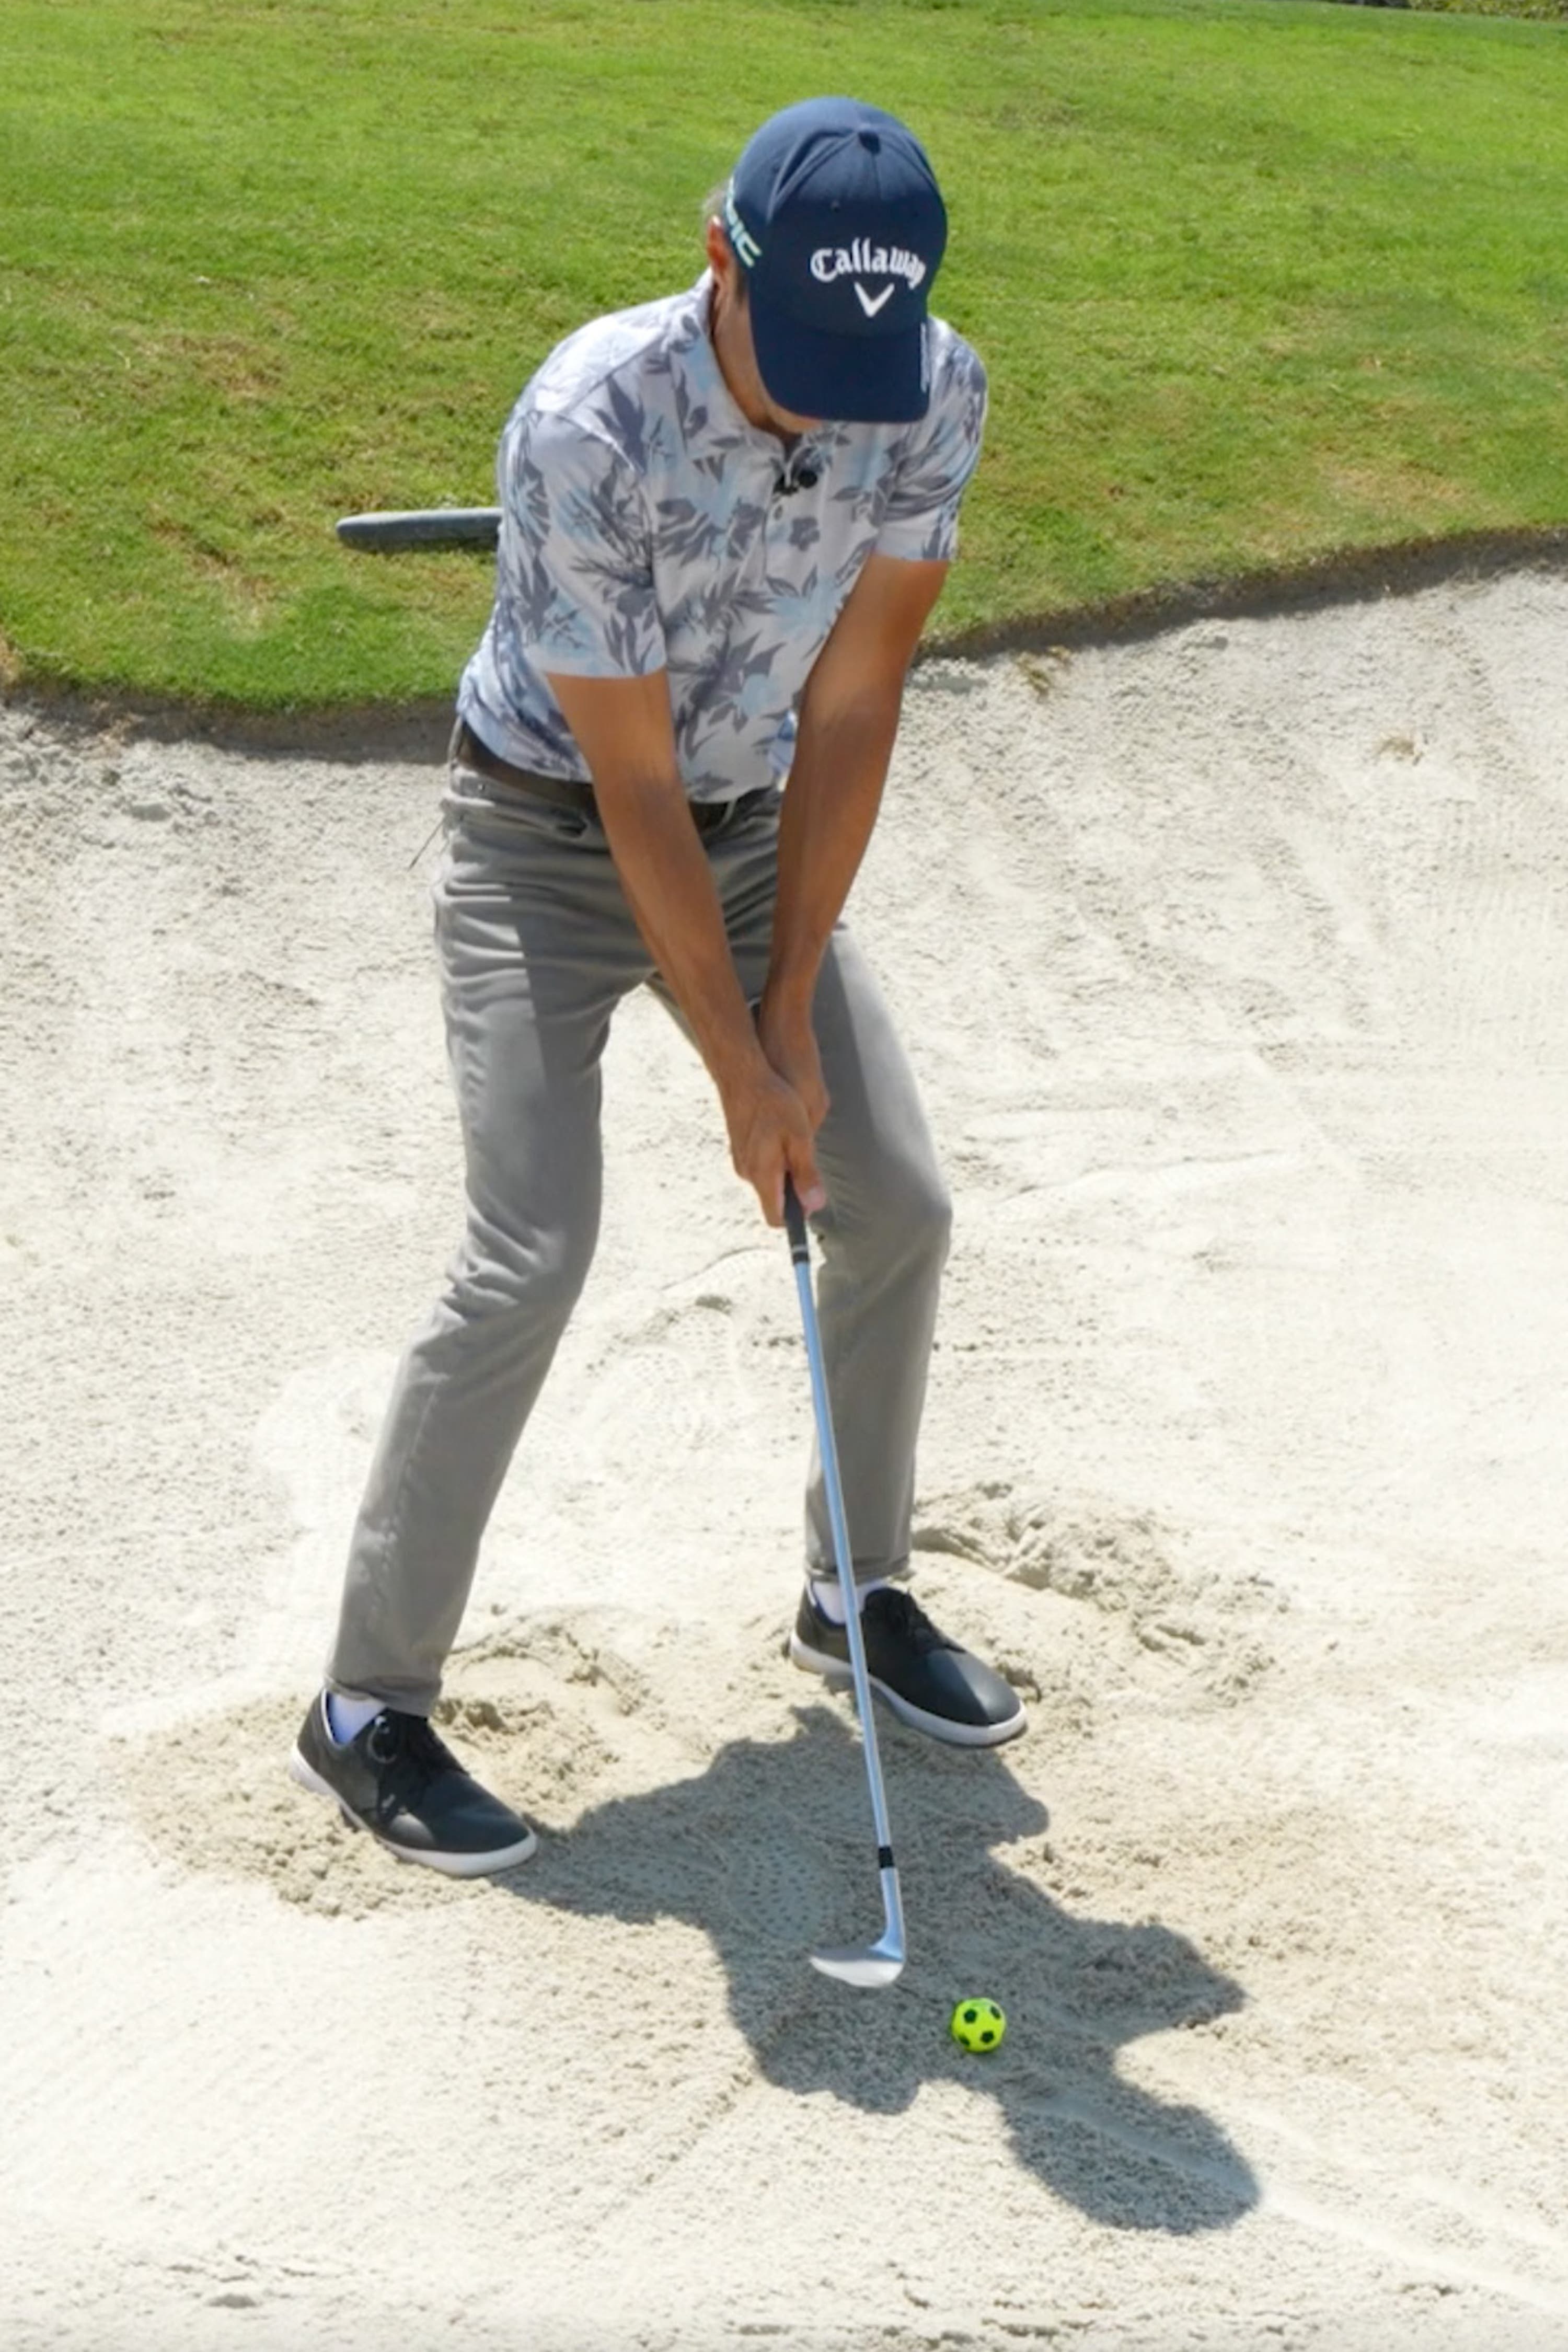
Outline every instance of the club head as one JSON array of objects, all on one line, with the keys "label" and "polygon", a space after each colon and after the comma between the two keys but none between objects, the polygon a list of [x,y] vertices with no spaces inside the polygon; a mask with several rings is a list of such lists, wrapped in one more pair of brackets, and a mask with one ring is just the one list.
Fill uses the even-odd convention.
[{"label": "club head", "polygon": [[868,1946],[822,1948],[810,1954],[812,1965],[823,1973],[847,1984],[866,1989],[879,1989],[891,1985],[900,1976],[906,1961],[901,1943],[885,1936],[879,1943]]}]

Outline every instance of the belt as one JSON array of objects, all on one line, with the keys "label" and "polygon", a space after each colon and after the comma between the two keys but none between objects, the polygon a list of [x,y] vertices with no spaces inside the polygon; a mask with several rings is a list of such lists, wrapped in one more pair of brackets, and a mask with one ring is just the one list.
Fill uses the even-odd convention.
[{"label": "belt", "polygon": [[[544,803],[600,822],[592,785],[576,780],[551,777],[521,769],[492,752],[464,720],[458,720],[452,740],[451,757],[497,782]],[[712,803],[688,803],[698,831],[710,832],[729,820],[740,818],[773,799],[776,787],[770,785],[729,800]]]}]

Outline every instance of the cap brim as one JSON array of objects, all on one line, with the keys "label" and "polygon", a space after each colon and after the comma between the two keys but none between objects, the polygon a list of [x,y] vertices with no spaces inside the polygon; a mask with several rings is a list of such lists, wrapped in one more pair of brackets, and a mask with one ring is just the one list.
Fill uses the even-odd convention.
[{"label": "cap brim", "polygon": [[830,334],[805,325],[759,299],[753,283],[749,308],[757,365],[764,389],[775,404],[799,415],[824,422],[900,423],[916,421],[926,415],[930,397],[924,319],[907,330],[873,336]]}]

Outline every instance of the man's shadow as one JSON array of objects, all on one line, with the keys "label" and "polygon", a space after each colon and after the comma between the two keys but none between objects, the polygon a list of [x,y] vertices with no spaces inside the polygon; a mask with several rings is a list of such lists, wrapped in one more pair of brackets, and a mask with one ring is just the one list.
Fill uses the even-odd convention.
[{"label": "man's shadow", "polygon": [[[911,1954],[902,1977],[889,1991],[854,1990],[821,1976],[807,1960],[816,1945],[870,1940],[882,1916],[868,1790],[854,1724],[826,1705],[796,1709],[798,1731],[784,1742],[731,1741],[700,1775],[588,1811],[560,1841],[547,1836],[538,1861],[500,1881],[520,1897],[635,1924],[678,1917],[710,1936],[727,1971],[731,2009],[766,2080],[799,2094],[826,2091],[871,2113],[902,2113],[927,2082],[953,2080],[998,2100],[1021,2162],[1088,2216],[1110,2226],[1185,2233],[1231,2225],[1258,2202],[1258,2179],[1216,2124],[1196,2107],[1165,2103],[1118,2074],[1118,2051],[1141,2036],[1204,2024],[1240,2008],[1246,1996],[1181,1936],[1161,1926],[1078,1917],[990,1852],[1044,1832],[1049,1817],[1010,1771],[1002,1752],[938,1749],[879,1714]],[[951,2041],[945,2026],[955,2000],[976,1993],[999,1999],[1008,2014],[1008,2035],[994,2054],[971,2056]]]}]

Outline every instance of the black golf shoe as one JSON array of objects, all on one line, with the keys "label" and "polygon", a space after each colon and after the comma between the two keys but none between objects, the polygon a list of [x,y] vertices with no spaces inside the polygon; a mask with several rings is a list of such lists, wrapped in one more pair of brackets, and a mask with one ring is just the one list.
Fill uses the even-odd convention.
[{"label": "black golf shoe", "polygon": [[308,1712],[289,1764],[291,1776],[300,1786],[336,1803],[350,1826],[366,1830],[403,1861],[420,1863],[454,1876],[478,1875],[519,1864],[535,1851],[538,1840],[524,1821],[466,1771],[423,1717],[385,1707],[351,1740],[341,1744],[331,1738],[322,1693]]},{"label": "black golf shoe", "polygon": [[[982,1747],[996,1745],[1024,1731],[1027,1719],[1022,1702],[1003,1676],[942,1633],[931,1622],[908,1591],[889,1585],[867,1594],[860,1613],[870,1686],[903,1721],[933,1738],[961,1746]],[[847,1632],[819,1611],[807,1585],[788,1644],[788,1655],[796,1665],[819,1674],[837,1686],[852,1682]]]}]

